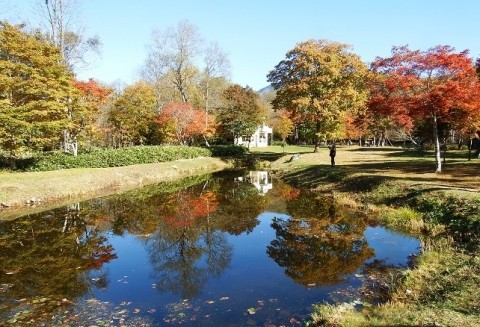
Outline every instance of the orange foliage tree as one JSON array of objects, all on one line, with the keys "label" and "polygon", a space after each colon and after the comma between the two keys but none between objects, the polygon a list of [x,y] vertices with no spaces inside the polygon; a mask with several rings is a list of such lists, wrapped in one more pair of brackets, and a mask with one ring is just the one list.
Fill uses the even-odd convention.
[{"label": "orange foliage tree", "polygon": [[85,109],[82,124],[84,127],[83,131],[87,142],[92,143],[101,137],[102,130],[98,122],[101,111],[101,108],[107,104],[109,97],[112,93],[113,89],[102,85],[93,79],[89,79],[88,81],[74,81],[74,87],[80,91],[80,100],[84,106]]},{"label": "orange foliage tree", "polygon": [[191,143],[196,138],[210,136],[213,132],[214,125],[212,122],[208,124],[209,128],[207,130],[205,121],[213,121],[212,117],[206,115],[206,114],[203,110],[195,108],[192,104],[185,102],[174,102],[168,104],[162,109],[161,113],[157,116],[156,121],[160,126],[167,140],[173,142],[184,145]]},{"label": "orange foliage tree", "polygon": [[455,125],[461,124],[472,117],[477,117],[480,113],[480,83],[477,77],[472,59],[468,57],[468,51],[457,53],[451,46],[437,46],[426,51],[411,50],[406,46],[393,48],[391,58],[377,58],[372,64],[372,70],[380,76],[374,88],[371,89],[370,108],[380,113],[384,113],[395,119],[406,127],[411,126],[416,119],[430,119],[433,127],[432,136],[435,148],[436,172],[441,172],[442,168],[438,127],[439,122]]}]

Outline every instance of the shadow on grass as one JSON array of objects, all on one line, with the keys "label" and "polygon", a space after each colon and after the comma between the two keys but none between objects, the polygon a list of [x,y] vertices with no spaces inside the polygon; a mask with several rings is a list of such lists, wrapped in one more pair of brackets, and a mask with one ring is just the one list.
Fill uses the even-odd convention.
[{"label": "shadow on grass", "polygon": [[[434,158],[435,156],[434,151],[430,150],[419,150],[404,148],[400,148],[388,147],[384,148],[378,147],[363,147],[361,148],[357,147],[355,148],[343,148],[347,151],[366,153],[381,153],[387,157],[410,158]],[[442,151],[441,153],[442,161],[445,155],[448,162],[449,159],[455,159],[468,160],[468,150],[448,150],[446,153]],[[472,152],[471,156],[472,158],[474,154]]]},{"label": "shadow on grass", "polygon": [[249,158],[260,161],[268,161],[272,162],[277,160],[286,154],[286,153],[265,152],[264,152],[260,152],[256,153],[249,153],[243,156],[246,158]]},{"label": "shadow on grass", "polygon": [[[428,187],[431,192],[434,187],[440,189],[448,188],[459,189],[472,186],[471,183],[472,178],[478,176],[480,172],[480,165],[458,164],[448,164],[444,166],[444,173],[449,175],[450,182],[445,181],[438,178],[433,175],[424,175],[434,173],[435,167],[434,163],[421,161],[412,161],[410,162],[390,162],[386,163],[370,162],[363,163],[356,165],[343,165],[333,168],[328,165],[319,165],[309,166],[285,173],[281,176],[286,182],[299,187],[312,188],[316,188],[326,184],[335,184],[336,189],[343,192],[369,192],[376,188],[380,185],[385,183],[398,181],[414,183],[421,186],[423,183],[436,184]],[[453,185],[456,181],[460,185]]]},{"label": "shadow on grass", "polygon": [[[350,148],[346,147],[348,148],[343,148],[349,151],[364,152],[393,152],[403,152],[407,150],[404,148],[384,147],[354,147]],[[411,151],[414,152],[416,151]]]}]

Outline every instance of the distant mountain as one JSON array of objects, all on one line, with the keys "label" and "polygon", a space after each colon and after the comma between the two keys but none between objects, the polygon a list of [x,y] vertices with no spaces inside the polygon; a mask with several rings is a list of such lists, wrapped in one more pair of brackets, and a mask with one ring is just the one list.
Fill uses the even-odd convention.
[{"label": "distant mountain", "polygon": [[257,93],[262,94],[274,91],[274,89],[272,85],[269,85],[257,91]]}]

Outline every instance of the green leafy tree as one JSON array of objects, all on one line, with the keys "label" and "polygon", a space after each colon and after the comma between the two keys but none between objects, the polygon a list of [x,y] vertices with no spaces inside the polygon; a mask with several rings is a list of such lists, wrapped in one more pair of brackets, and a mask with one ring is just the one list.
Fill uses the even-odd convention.
[{"label": "green leafy tree", "polygon": [[242,135],[252,135],[256,129],[265,119],[265,110],[260,104],[258,94],[249,87],[245,87],[235,84],[227,88],[223,93],[223,98],[224,102],[222,107],[217,110],[217,121],[221,132],[226,136],[232,136],[234,139]]},{"label": "green leafy tree", "polygon": [[146,143],[150,143],[150,137],[156,128],[155,117],[157,109],[157,103],[154,89],[151,85],[144,82],[139,82],[126,88],[113,103],[109,116],[109,120],[113,127],[114,133],[113,132],[114,143],[118,146],[137,145],[141,145]]},{"label": "green leafy tree", "polygon": [[57,48],[3,21],[0,26],[0,146],[7,154],[13,165],[15,160],[27,152],[54,148],[60,142],[63,131],[76,129],[75,122],[69,118],[78,113],[81,108],[78,103],[78,92],[73,85],[73,77],[65,65]]},{"label": "green leafy tree", "polygon": [[324,40],[311,40],[299,44],[292,50],[287,53],[286,59],[281,61],[267,76],[268,80],[277,92],[273,104],[275,109],[286,108],[297,122],[312,122],[315,126],[315,151],[318,151],[319,140],[335,137],[344,120],[343,118],[346,113],[364,106],[367,96],[367,91],[363,81],[368,71],[365,65],[356,54],[352,53],[347,45]]}]

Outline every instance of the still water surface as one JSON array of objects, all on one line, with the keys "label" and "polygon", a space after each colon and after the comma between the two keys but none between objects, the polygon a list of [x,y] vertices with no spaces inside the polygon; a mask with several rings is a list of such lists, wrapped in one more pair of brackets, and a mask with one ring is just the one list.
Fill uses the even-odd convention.
[{"label": "still water surface", "polygon": [[223,172],[186,181],[181,184],[161,184],[114,197],[101,198],[38,214],[0,223],[0,324],[53,324],[118,326],[122,325],[185,326],[267,326],[298,325],[309,316],[312,303],[343,301],[351,302],[358,299],[372,268],[403,267],[407,265],[409,256],[418,251],[420,241],[371,224],[367,218],[339,207],[330,200],[313,193],[297,189],[270,178],[267,172]]}]

